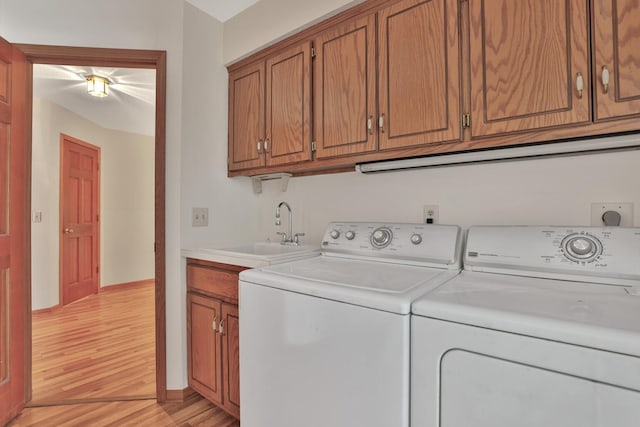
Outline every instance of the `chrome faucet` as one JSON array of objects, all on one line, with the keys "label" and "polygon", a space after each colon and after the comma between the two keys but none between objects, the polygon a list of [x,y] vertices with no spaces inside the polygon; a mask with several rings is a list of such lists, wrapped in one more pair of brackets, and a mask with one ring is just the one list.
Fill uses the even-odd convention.
[{"label": "chrome faucet", "polygon": [[279,203],[276,209],[275,220],[275,226],[281,226],[280,213],[280,208],[283,206],[287,208],[288,212],[288,233],[284,232],[278,232],[276,233],[282,236],[281,244],[292,245],[299,245],[299,236],[304,236],[304,233],[299,233],[293,234],[292,219],[292,210],[290,206],[287,202],[283,201]]}]

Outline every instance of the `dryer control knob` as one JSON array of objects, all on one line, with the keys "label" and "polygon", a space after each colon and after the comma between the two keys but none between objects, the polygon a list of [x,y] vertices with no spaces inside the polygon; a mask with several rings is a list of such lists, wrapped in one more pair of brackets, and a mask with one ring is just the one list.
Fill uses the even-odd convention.
[{"label": "dryer control knob", "polygon": [[355,232],[351,231],[347,231],[345,234],[346,239],[349,240],[353,240],[355,237]]},{"label": "dryer control knob", "polygon": [[335,239],[339,238],[340,234],[340,232],[339,231],[334,229],[330,233],[330,237],[334,239]]},{"label": "dryer control knob", "polygon": [[577,255],[587,255],[593,253],[595,249],[595,245],[591,240],[583,238],[574,238],[569,241],[569,247],[572,252]]},{"label": "dryer control knob", "polygon": [[411,243],[415,245],[417,245],[421,243],[422,241],[422,236],[418,234],[413,234],[410,239]]}]

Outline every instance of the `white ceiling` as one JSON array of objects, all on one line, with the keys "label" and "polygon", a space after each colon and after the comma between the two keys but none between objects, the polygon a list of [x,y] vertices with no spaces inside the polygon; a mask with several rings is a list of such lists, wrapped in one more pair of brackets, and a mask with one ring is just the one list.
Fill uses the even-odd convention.
[{"label": "white ceiling", "polygon": [[[46,99],[106,128],[147,135],[154,135],[155,129],[155,70],[141,69],[72,66],[35,64],[33,68],[34,97]],[[85,76],[95,74],[108,78],[111,82],[109,96],[104,98],[95,97],[88,94]]]},{"label": "white ceiling", "polygon": [[259,0],[186,0],[191,4],[219,20],[219,21],[224,22],[257,2]]}]

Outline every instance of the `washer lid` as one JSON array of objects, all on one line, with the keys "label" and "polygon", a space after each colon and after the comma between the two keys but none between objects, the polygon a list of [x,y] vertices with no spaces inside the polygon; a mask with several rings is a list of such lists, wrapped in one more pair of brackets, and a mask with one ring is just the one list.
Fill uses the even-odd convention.
[{"label": "washer lid", "polygon": [[412,312],[417,315],[488,328],[640,356],[640,298],[637,287],[629,287],[514,276],[499,274],[463,271],[460,275],[416,301],[412,306]]},{"label": "washer lid", "polygon": [[319,297],[400,314],[409,314],[411,302],[420,296],[458,274],[458,271],[400,264],[320,256],[253,270],[246,270],[240,273],[240,281],[302,293]]}]

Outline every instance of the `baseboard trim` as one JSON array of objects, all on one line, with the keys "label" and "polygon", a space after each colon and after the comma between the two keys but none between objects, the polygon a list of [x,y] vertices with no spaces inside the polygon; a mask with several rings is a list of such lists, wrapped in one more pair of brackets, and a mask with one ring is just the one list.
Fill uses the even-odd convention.
[{"label": "baseboard trim", "polygon": [[57,310],[61,307],[60,304],[57,304],[51,307],[36,310],[32,310],[32,315],[43,314],[49,313],[53,312]]},{"label": "baseboard trim", "polygon": [[99,292],[111,291],[116,290],[121,290],[127,288],[153,284],[155,283],[155,279],[151,278],[152,279],[148,279],[117,284],[105,286],[100,287]]},{"label": "baseboard trim", "polygon": [[184,388],[186,389],[178,390],[166,390],[166,402],[182,402],[192,395],[197,393],[189,387]]}]

